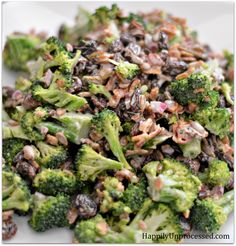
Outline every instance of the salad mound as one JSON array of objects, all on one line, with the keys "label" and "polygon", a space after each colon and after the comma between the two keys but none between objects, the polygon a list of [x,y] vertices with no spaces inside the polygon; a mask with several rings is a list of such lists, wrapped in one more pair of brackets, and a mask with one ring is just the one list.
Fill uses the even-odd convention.
[{"label": "salad mound", "polygon": [[[126,15],[115,3],[111,8],[103,6],[91,13],[80,8],[73,26],[61,25],[57,36],[49,37],[36,32],[24,33],[16,32],[8,36],[3,52],[3,61],[6,67],[12,70],[20,71],[20,76],[16,78],[15,87],[3,86],[3,110],[2,179],[3,239],[7,240],[15,235],[17,228],[12,214],[29,215],[29,226],[34,230],[40,232],[59,227],[66,227],[74,231],[74,242],[81,243],[178,243],[194,228],[205,233],[217,232],[226,221],[233,208],[234,197],[233,116],[234,108],[233,85],[234,63],[232,54],[227,51],[216,53],[209,46],[199,42],[196,32],[191,29],[184,18],[176,17],[158,9],[148,13],[130,13]],[[150,238],[142,235],[156,235]],[[162,237],[171,234],[175,237]]]}]

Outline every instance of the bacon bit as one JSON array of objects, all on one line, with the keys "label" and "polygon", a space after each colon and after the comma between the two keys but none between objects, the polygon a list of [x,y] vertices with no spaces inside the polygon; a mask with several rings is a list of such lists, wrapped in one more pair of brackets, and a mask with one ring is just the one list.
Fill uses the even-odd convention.
[{"label": "bacon bit", "polygon": [[137,183],[138,182],[138,178],[134,173],[127,169],[123,169],[119,171],[118,170],[115,174],[115,177],[119,179],[121,181],[123,181],[125,179],[134,183]]},{"label": "bacon bit", "polygon": [[30,162],[31,166],[33,166],[37,171],[40,167],[40,165],[34,160],[30,160]]},{"label": "bacon bit", "polygon": [[177,29],[176,25],[173,24],[168,22],[165,22],[163,27],[161,27],[160,31],[165,32],[168,36],[170,40],[172,38],[176,35]]},{"label": "bacon bit", "polygon": [[166,100],[165,102],[167,106],[167,111],[172,112],[170,113],[177,112],[177,110],[179,106],[180,105],[176,102],[172,100]]},{"label": "bacon bit", "polygon": [[148,70],[144,70],[143,73],[148,74],[155,74],[157,75],[161,74],[161,67],[159,66],[156,66],[152,67],[152,68]]},{"label": "bacon bit", "polygon": [[132,141],[135,142],[135,146],[138,148],[142,147],[146,142],[155,137],[161,132],[161,128],[160,125],[155,125],[154,129],[151,133],[147,134],[148,133],[143,133],[139,135],[134,136],[132,137]]},{"label": "bacon bit", "polygon": [[182,57],[182,60],[186,62],[191,62],[196,61],[196,58],[194,57]]},{"label": "bacon bit", "polygon": [[152,65],[163,66],[164,64],[164,62],[163,61],[157,53],[150,53],[148,56],[149,63]]},{"label": "bacon bit", "polygon": [[97,50],[99,51],[96,51],[89,55],[88,57],[91,61],[92,59],[96,60],[96,62],[100,63],[109,62],[109,59],[113,58],[114,55],[112,54],[107,53],[103,51]]},{"label": "bacon bit", "polygon": [[56,114],[57,116],[61,116],[65,114],[66,112],[66,110],[61,108],[57,108],[56,110]]},{"label": "bacon bit", "polygon": [[78,95],[81,97],[90,97],[93,95],[89,92],[80,92]]},{"label": "bacon bit", "polygon": [[57,132],[56,134],[56,138],[57,138],[59,142],[65,146],[69,145],[68,144],[68,141],[63,132]]},{"label": "bacon bit", "polygon": [[115,86],[115,81],[116,83],[117,77],[115,75],[114,73],[114,75],[110,77],[106,85],[105,84],[105,88],[109,91],[110,91],[114,90]]},{"label": "bacon bit", "polygon": [[189,209],[183,212],[183,214],[184,218],[188,219],[190,215],[190,210]]},{"label": "bacon bit", "polygon": [[189,76],[188,72],[183,72],[185,73],[182,73],[178,75],[177,75],[175,79],[178,80],[179,80],[189,77]]},{"label": "bacon bit", "polygon": [[47,53],[42,56],[45,58],[43,59],[48,61],[53,60],[53,56],[48,53]]},{"label": "bacon bit", "polygon": [[182,50],[180,53],[181,53],[181,56],[188,57],[193,57],[193,54],[189,51]]},{"label": "bacon bit", "polygon": [[150,151],[143,149],[137,149],[133,150],[127,150],[125,154],[126,158],[127,156],[138,155],[147,155],[151,152]]},{"label": "bacon bit", "polygon": [[186,122],[183,120],[179,120],[177,123],[173,124],[172,128],[173,134],[173,141],[180,144],[185,144],[192,141],[193,138],[197,138],[199,139],[206,138],[208,135],[208,133],[198,122],[194,121]]},{"label": "bacon bit", "polygon": [[106,235],[108,231],[108,226],[106,222],[104,221],[97,223],[96,227],[100,234],[102,235]]},{"label": "bacon bit", "polygon": [[58,140],[55,136],[48,134],[46,136],[46,142],[52,145],[56,145],[54,146],[58,145]]},{"label": "bacon bit", "polygon": [[117,187],[117,191],[123,192],[125,188],[124,189],[124,185],[120,182],[118,183],[116,189]]},{"label": "bacon bit", "polygon": [[114,89],[113,92],[114,96],[111,97],[108,103],[109,106],[115,108],[119,103],[121,98],[125,97],[126,93],[127,93],[127,89]]},{"label": "bacon bit", "polygon": [[154,123],[152,119],[150,118],[146,119],[148,120],[142,121],[140,122],[139,126],[139,130],[145,133],[149,132],[149,131]]},{"label": "bacon bit", "polygon": [[155,188],[158,192],[159,191],[163,188],[163,183],[161,179],[159,178],[158,177],[155,181],[155,185],[154,183],[155,187]]},{"label": "bacon bit", "polygon": [[65,84],[65,81],[61,79],[57,79],[59,80],[56,80],[56,83],[59,88],[63,88]]},{"label": "bacon bit", "polygon": [[138,223],[138,228],[144,231],[145,229],[146,231],[147,227],[146,223],[142,220],[141,219]]},{"label": "bacon bit", "polygon": [[142,82],[138,79],[135,79],[130,86],[129,91],[129,96],[133,96],[132,95],[137,87],[140,86],[140,82]]},{"label": "bacon bit", "polygon": [[150,100],[154,101],[154,99],[155,101],[159,93],[159,87],[155,87],[153,88],[152,88],[149,94],[149,96]]},{"label": "bacon bit", "polygon": [[197,104],[193,103],[189,103],[188,105],[188,109],[189,113],[193,113],[196,109],[197,108]]},{"label": "bacon bit", "polygon": [[198,88],[194,90],[194,92],[195,94],[204,92],[204,88]]},{"label": "bacon bit", "polygon": [[142,115],[138,113],[138,114],[133,115],[131,118],[133,121],[138,122],[142,119]]}]

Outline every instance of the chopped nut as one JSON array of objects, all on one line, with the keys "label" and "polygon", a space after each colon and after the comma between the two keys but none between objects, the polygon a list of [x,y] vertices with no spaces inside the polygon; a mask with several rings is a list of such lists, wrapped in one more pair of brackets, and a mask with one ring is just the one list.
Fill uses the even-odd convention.
[{"label": "chopped nut", "polygon": [[65,146],[69,145],[68,144],[68,141],[63,132],[58,132],[57,134],[56,132],[56,137],[60,143],[64,145]]},{"label": "chopped nut", "polygon": [[47,134],[46,137],[46,142],[52,145],[58,145],[58,141],[57,137],[53,136],[54,135]]}]

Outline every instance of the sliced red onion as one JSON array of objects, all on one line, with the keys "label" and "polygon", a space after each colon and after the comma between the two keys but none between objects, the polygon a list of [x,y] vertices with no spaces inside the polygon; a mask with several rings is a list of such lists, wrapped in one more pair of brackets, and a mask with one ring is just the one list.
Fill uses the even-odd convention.
[{"label": "sliced red onion", "polygon": [[166,103],[161,102],[157,101],[151,101],[150,105],[151,105],[152,110],[154,113],[158,113],[163,114],[163,113],[167,108],[168,107]]}]

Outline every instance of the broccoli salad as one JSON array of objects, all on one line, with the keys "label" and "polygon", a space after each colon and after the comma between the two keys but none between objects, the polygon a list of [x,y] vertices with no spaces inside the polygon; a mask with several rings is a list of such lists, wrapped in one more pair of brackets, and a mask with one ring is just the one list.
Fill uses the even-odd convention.
[{"label": "broccoli salad", "polygon": [[[4,240],[12,238],[20,225],[15,224],[13,214],[27,216],[29,227],[38,232],[43,232],[52,228],[64,227],[73,230],[73,243],[176,243],[183,242],[185,236],[196,230],[206,234],[218,232],[234,208],[233,114],[234,110],[233,86],[234,74],[233,54],[226,50],[221,53],[214,52],[210,47],[198,41],[197,33],[189,28],[185,19],[174,16],[158,9],[148,13],[131,13],[126,16],[116,4],[110,7],[99,7],[93,14],[81,8],[73,26],[61,25],[57,36],[48,37],[45,33],[37,33],[33,31],[26,33],[16,32],[8,36],[3,52],[3,62],[8,69],[20,71],[20,75],[15,79],[15,87],[3,86],[2,133],[3,138],[2,149],[2,234]],[[162,236],[170,233],[176,236],[172,237]],[[157,235],[144,238],[144,234]]]}]

